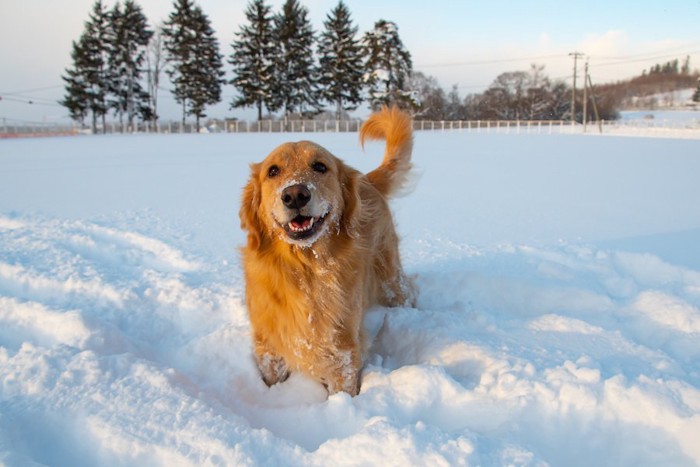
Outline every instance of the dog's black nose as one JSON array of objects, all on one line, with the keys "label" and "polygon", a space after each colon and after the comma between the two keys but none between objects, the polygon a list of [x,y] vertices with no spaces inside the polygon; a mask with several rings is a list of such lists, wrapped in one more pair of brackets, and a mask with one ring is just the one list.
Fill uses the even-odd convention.
[{"label": "dog's black nose", "polygon": [[282,192],[281,200],[286,207],[290,209],[300,209],[306,205],[311,198],[311,194],[306,185],[301,184],[297,184],[285,188]]}]

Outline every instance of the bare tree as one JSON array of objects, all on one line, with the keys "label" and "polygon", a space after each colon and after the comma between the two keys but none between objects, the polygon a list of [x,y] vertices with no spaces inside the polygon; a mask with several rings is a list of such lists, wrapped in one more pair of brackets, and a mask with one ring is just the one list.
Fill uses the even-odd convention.
[{"label": "bare tree", "polygon": [[501,73],[484,94],[485,105],[486,113],[485,118],[491,119],[510,120],[516,120],[524,118],[526,86],[528,79],[527,73],[522,71]]},{"label": "bare tree", "polygon": [[424,73],[416,71],[411,74],[409,85],[414,94],[417,106],[414,115],[415,120],[444,120],[446,116],[447,101],[443,90],[435,78],[424,74]]},{"label": "bare tree", "polygon": [[540,65],[532,64],[529,75],[527,76],[524,107],[524,115],[521,117],[531,120],[545,120],[551,117],[550,101],[551,89],[551,84],[549,78],[544,72],[545,65]]},{"label": "bare tree", "polygon": [[160,25],[156,30],[149,43],[148,48],[148,53],[146,54],[147,76],[147,80],[148,92],[150,100],[151,112],[152,121],[156,124],[159,118],[157,110],[158,106],[158,94],[160,82],[160,76],[167,64],[167,54],[165,53],[162,29]]}]

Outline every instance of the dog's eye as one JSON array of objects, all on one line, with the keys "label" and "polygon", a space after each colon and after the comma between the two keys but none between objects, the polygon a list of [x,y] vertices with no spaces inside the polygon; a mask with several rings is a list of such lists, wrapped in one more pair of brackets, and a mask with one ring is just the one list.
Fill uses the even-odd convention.
[{"label": "dog's eye", "polygon": [[324,163],[320,162],[315,162],[314,164],[313,162],[312,169],[316,172],[320,173],[324,173],[327,171],[327,167]]},{"label": "dog's eye", "polygon": [[280,171],[279,167],[275,165],[272,165],[268,170],[268,177],[271,178],[272,178],[278,175]]}]

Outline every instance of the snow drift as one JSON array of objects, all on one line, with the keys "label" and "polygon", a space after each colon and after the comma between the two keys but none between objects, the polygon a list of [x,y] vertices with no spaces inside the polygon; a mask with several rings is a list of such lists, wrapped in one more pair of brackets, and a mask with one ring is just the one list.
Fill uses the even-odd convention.
[{"label": "snow drift", "polygon": [[0,462],[11,465],[695,465],[700,463],[700,214],[700,141],[563,135],[495,135],[449,132],[417,134],[414,161],[421,175],[412,194],[394,202],[405,266],[421,287],[417,309],[373,309],[365,322],[373,342],[359,397],[338,394],[328,398],[324,389],[298,375],[270,389],[261,382],[251,356],[249,329],[236,248],[245,240],[235,217],[248,166],[285,139],[313,138],[355,167],[369,171],[382,159],[380,143],[362,155],[355,135],[259,135],[125,136],[3,141],[0,145]]}]

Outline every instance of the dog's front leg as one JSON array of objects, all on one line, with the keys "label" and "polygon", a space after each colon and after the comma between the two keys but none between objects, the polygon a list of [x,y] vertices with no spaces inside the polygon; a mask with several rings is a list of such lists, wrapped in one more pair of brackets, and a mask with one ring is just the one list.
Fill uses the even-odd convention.
[{"label": "dog's front leg", "polygon": [[341,391],[346,392],[352,396],[359,394],[360,388],[360,376],[362,365],[362,360],[360,351],[359,340],[357,337],[353,338],[349,337],[343,338],[336,342],[334,347],[328,355],[326,363],[326,374],[322,381],[331,395]]}]

